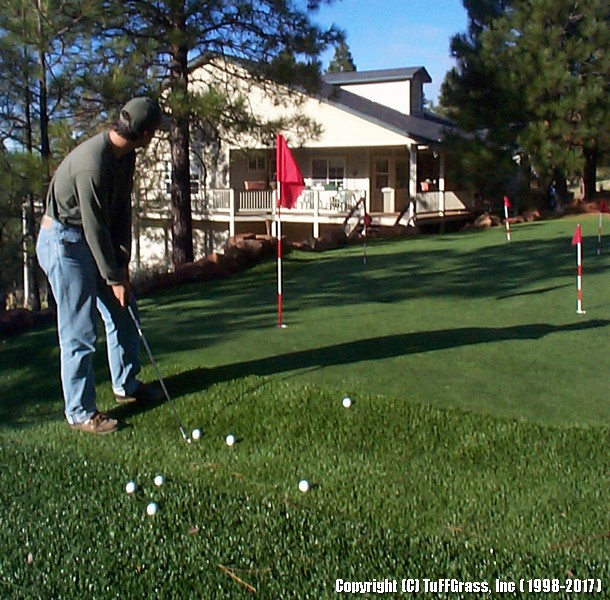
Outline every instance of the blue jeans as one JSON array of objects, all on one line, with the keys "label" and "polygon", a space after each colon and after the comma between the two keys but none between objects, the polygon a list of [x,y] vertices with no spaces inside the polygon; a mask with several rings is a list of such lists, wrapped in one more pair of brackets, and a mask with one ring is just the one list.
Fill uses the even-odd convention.
[{"label": "blue jeans", "polygon": [[[57,321],[60,350],[61,378],[66,418],[70,424],[79,423],[91,418],[97,410],[93,361],[97,337],[97,309],[105,325],[108,357],[113,390],[116,394],[125,395],[133,394],[138,385],[137,376],[140,370],[138,332],[127,310],[122,308],[114,296],[110,287],[102,280],[81,228],[70,227],[45,217],[39,233],[36,250],[39,263],[48,278],[57,306]],[[137,308],[132,297],[132,308],[137,316]]]}]

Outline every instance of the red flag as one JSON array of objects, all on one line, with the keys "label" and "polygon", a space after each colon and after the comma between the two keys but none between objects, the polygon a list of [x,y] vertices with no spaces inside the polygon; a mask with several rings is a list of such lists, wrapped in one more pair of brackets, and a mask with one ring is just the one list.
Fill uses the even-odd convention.
[{"label": "red flag", "polygon": [[508,197],[509,196],[504,196],[504,206],[507,208],[512,208],[512,205]]},{"label": "red flag", "polygon": [[599,207],[599,211],[602,213],[610,213],[610,209],[607,204],[606,201],[602,200],[600,203]]},{"label": "red flag", "polygon": [[276,151],[277,179],[279,183],[279,195],[278,204],[280,207],[289,209],[293,208],[299,195],[305,186],[304,180],[300,170],[285,140],[281,134],[277,134],[276,143]]},{"label": "red flag", "polygon": [[573,245],[582,244],[582,239],[581,226],[579,223],[573,236],[571,244]]}]

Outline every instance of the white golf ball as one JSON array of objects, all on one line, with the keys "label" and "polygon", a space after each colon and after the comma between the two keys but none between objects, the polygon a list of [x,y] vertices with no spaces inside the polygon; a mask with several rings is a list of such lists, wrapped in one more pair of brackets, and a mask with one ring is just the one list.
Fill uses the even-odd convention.
[{"label": "white golf ball", "polygon": [[347,397],[344,397],[342,403],[345,408],[350,408],[352,403],[352,402],[351,398]]},{"label": "white golf ball", "polygon": [[228,435],[227,435],[225,440],[227,445],[229,446],[233,446],[234,445],[236,440],[235,439],[234,435],[230,434]]},{"label": "white golf ball", "polygon": [[301,480],[299,483],[299,490],[304,493],[308,492],[310,487],[309,482],[306,480]]},{"label": "white golf ball", "polygon": [[196,441],[200,439],[201,435],[201,433],[200,429],[194,429],[192,432],[192,439]]},{"label": "white golf ball", "polygon": [[149,516],[154,516],[158,511],[158,506],[156,503],[152,502],[147,505],[146,511]]},{"label": "white golf ball", "polygon": [[127,483],[126,488],[125,488],[127,493],[130,494],[134,493],[136,491],[137,487],[136,483],[132,481],[131,481]]},{"label": "white golf ball", "polygon": [[160,487],[164,484],[164,480],[165,482],[164,476],[159,474],[160,475],[155,476],[154,480],[154,484],[159,487]]}]

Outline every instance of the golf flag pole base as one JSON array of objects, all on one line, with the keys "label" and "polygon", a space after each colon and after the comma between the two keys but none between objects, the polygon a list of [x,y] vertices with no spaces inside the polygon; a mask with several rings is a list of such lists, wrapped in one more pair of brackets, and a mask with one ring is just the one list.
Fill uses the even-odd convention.
[{"label": "golf flag pole base", "polygon": [[572,245],[576,246],[577,260],[577,314],[586,314],[586,312],[583,308],[582,283],[582,234],[581,225],[578,224],[572,239]]}]

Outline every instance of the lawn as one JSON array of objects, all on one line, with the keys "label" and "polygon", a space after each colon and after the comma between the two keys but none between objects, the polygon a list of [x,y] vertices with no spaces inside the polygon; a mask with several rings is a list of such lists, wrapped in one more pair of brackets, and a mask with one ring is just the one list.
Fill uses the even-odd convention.
[{"label": "lawn", "polygon": [[[501,229],[370,242],[365,265],[360,244],[321,254],[293,252],[284,260],[284,330],[276,327],[275,265],[271,261],[226,280],[184,286],[141,299],[142,325],[186,429],[202,428],[202,439],[190,445],[183,443],[170,405],[114,408],[101,339],[97,359],[98,403],[126,422],[120,433],[99,438],[71,431],[63,421],[54,328],[38,331],[0,342],[0,545],[0,598],[332,598],[352,595],[338,582],[397,581],[397,592],[384,597],[408,597],[403,579],[420,585],[420,597],[474,598],[467,585],[487,583],[493,592],[497,579],[533,590],[565,584],[601,588],[593,597],[609,597],[608,445],[610,429],[608,337],[610,333],[610,245],[597,255],[597,217],[589,216],[515,226],[509,244]],[[570,244],[577,222],[583,224],[583,296],[586,315],[576,314],[576,251]],[[422,593],[424,586],[448,577],[462,583],[461,592]],[[155,375],[143,352],[143,380],[152,381]],[[154,518],[146,515],[146,505],[153,500],[160,506]],[[556,598],[570,595],[562,590],[529,596]],[[124,491],[129,480],[139,484],[135,495]],[[307,494],[298,490],[301,478],[312,484]],[[158,472],[167,479],[161,488],[152,483]],[[223,441],[229,432],[238,439],[232,448]],[[341,404],[345,395],[354,401],[349,409]]]}]

